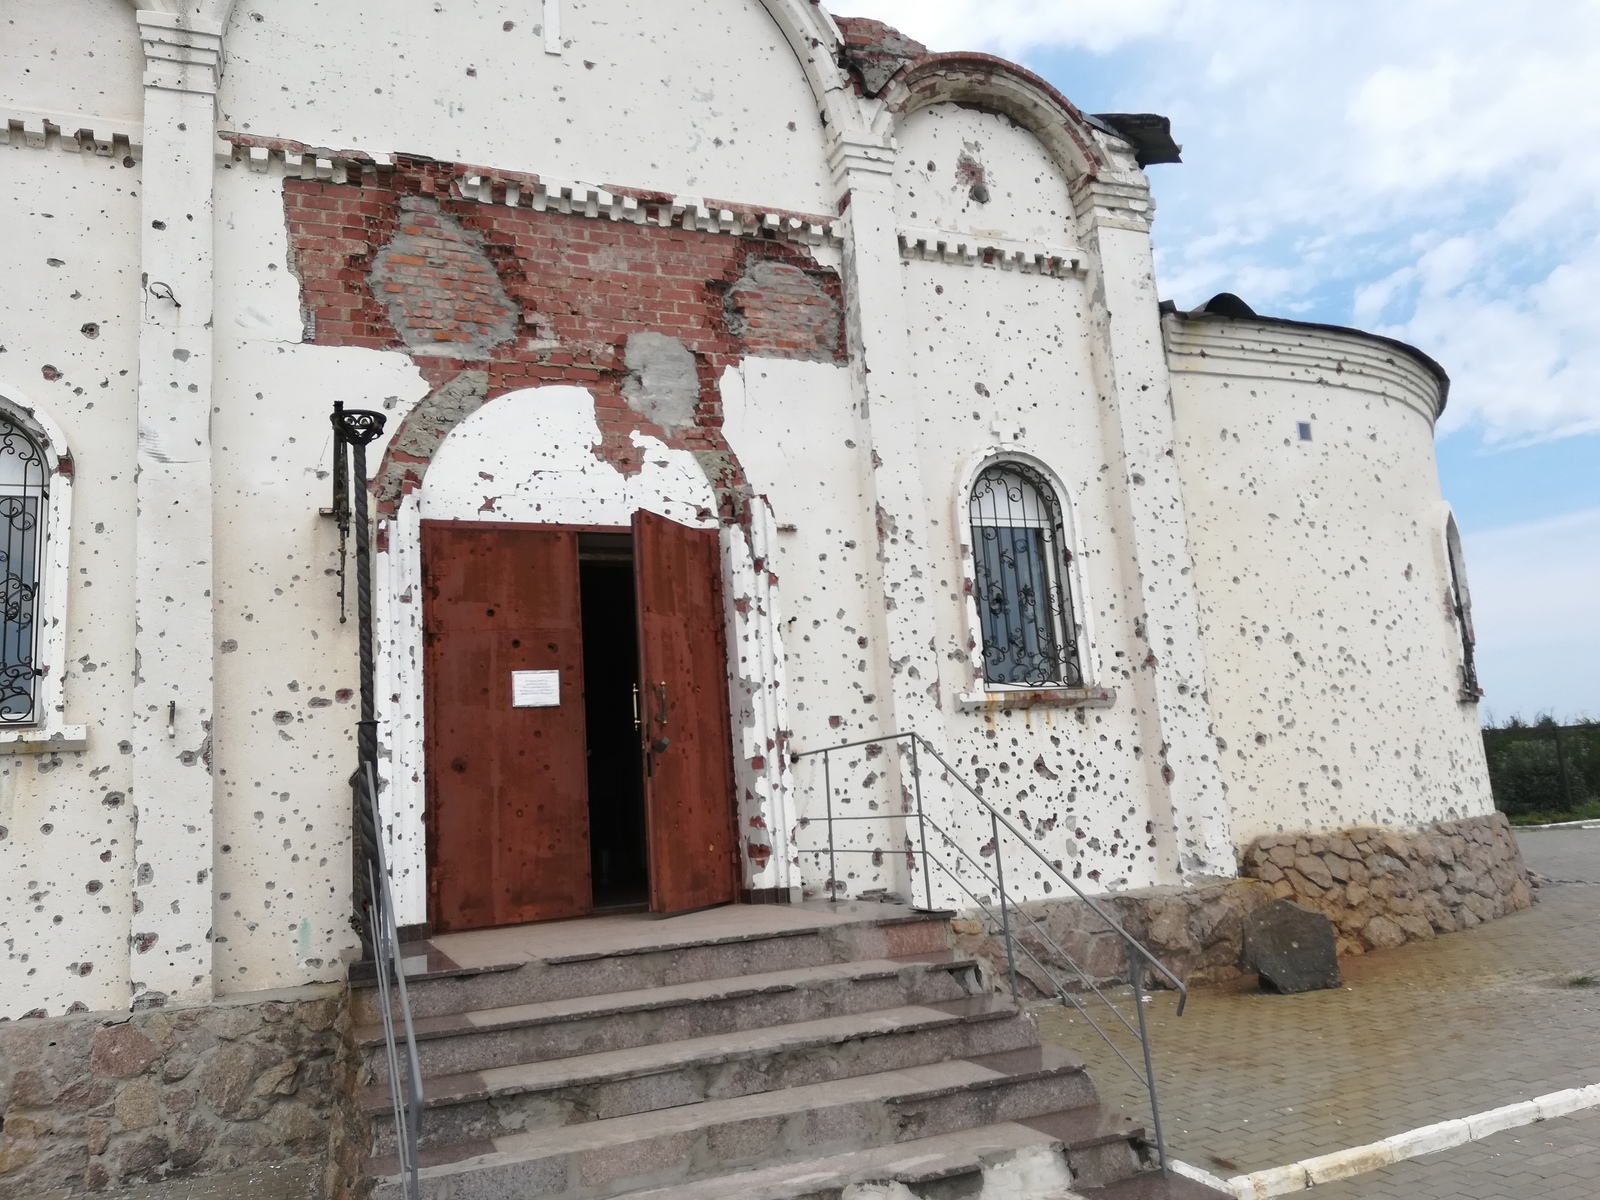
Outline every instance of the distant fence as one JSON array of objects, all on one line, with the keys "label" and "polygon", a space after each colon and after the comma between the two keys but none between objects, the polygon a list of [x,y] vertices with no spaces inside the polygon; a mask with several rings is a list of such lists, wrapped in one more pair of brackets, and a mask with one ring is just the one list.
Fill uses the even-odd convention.
[{"label": "distant fence", "polygon": [[1600,722],[1589,721],[1568,726],[1546,721],[1531,725],[1514,724],[1482,730],[1495,806],[1513,819],[1583,812],[1586,807],[1600,806]]}]

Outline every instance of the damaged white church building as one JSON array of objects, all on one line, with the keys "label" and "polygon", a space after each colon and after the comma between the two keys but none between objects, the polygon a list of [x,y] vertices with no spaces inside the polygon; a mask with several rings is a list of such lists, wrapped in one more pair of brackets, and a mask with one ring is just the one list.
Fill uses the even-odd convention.
[{"label": "damaged white church building", "polygon": [[[966,907],[915,853],[910,796],[976,856],[990,826],[949,777],[912,776],[903,744],[872,741],[915,731],[1088,892],[1120,892],[1233,878],[1258,839],[1376,827],[1400,836],[1493,818],[1478,717],[1467,579],[1432,447],[1449,380],[1420,350],[1358,331],[1261,316],[1228,295],[1187,313],[1162,302],[1153,272],[1151,163],[1177,161],[1164,120],[1085,113],[1027,69],[982,54],[940,53],[804,0],[150,0],[10,0],[0,32],[0,502],[6,515],[0,709],[0,1017],[21,1018],[199,1004],[343,978],[358,950],[351,896],[360,588],[331,506],[332,404],[382,414],[384,431],[367,449],[382,828],[403,924],[436,934],[642,907],[658,912],[879,893]],[[1010,885],[1027,900],[1050,894],[1048,872],[1023,872]]]},{"label": "damaged white church building", "polygon": [[[1425,354],[1366,333],[1258,317],[1236,303],[1185,313],[1161,305],[1152,268],[1145,126],[1089,117],[1027,70],[978,54],[939,54],[788,0],[639,5],[547,5],[216,3],[188,11],[20,1],[4,30],[6,295],[0,329],[8,529],[0,856],[6,1017],[338,979],[355,938],[348,924],[356,626],[341,619],[339,535],[330,516],[331,402],[387,414],[373,461],[374,586],[387,831],[407,922],[452,929],[582,913],[600,903],[591,806],[619,897],[649,874],[637,809],[634,514],[715,532],[716,554],[668,558],[659,571],[702,570],[720,608],[682,632],[725,659],[725,686],[683,712],[723,754],[694,799],[728,868],[704,885],[729,900],[822,893],[820,772],[791,753],[915,729],[1101,889],[1235,875],[1235,849],[1262,834],[1371,824],[1406,829],[1490,812],[1456,536],[1431,448],[1447,378]],[[522,845],[430,845],[462,757],[485,759],[482,803],[522,806],[552,772],[556,795],[529,844],[564,861],[558,893],[474,891]],[[454,649],[449,606],[478,601],[452,559],[477,556],[539,573],[567,637],[557,647]],[[849,837],[900,851],[898,777],[862,756],[837,788],[886,820]],[[845,889],[914,892],[902,853],[838,866]],[[512,708],[511,670],[562,671],[555,710]],[[542,763],[506,721],[548,716]],[[449,710],[485,669],[497,671],[484,709]]]}]

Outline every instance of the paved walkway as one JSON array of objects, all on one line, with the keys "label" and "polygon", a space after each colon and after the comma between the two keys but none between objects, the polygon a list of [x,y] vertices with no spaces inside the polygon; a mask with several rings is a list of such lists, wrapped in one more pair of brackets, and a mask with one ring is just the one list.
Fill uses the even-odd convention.
[{"label": "paved walkway", "polygon": [[[1273,1167],[1562,1089],[1600,1083],[1600,831],[1566,830],[1518,835],[1529,867],[1551,880],[1532,909],[1460,934],[1342,961],[1346,988],[1294,996],[1269,995],[1240,984],[1194,992],[1184,1018],[1173,1018],[1174,997],[1159,993],[1148,1005],[1168,1146],[1174,1155],[1223,1177]],[[1531,1178],[1562,1186],[1583,1179],[1584,1196],[1600,1196],[1600,1153],[1594,1150],[1599,1119],[1583,1113],[1316,1190],[1326,1197],[1461,1195],[1526,1199],[1558,1194],[1526,1183]],[[1106,1103],[1136,1114],[1148,1111],[1146,1098],[1127,1072],[1070,1011],[1054,1007],[1039,1014],[1046,1039],[1086,1052]],[[1414,1179],[1478,1170],[1492,1152],[1500,1180],[1469,1191],[1427,1191]]]},{"label": "paved walkway", "polygon": [[1504,1132],[1441,1154],[1426,1156],[1351,1179],[1314,1188],[1314,1200],[1582,1200],[1600,1198],[1600,1112],[1592,1111]]}]

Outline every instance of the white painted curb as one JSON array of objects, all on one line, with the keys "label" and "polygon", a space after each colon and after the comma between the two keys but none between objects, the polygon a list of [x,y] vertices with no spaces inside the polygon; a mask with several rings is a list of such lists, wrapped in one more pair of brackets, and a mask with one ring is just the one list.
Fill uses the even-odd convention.
[{"label": "white painted curb", "polygon": [[1296,1163],[1223,1179],[1190,1164],[1173,1160],[1170,1165],[1174,1172],[1241,1200],[1266,1200],[1379,1169],[1412,1158],[1435,1153],[1501,1132],[1600,1106],[1600,1083],[1581,1088],[1567,1089],[1463,1118],[1452,1119],[1388,1137],[1379,1142],[1309,1158]]}]

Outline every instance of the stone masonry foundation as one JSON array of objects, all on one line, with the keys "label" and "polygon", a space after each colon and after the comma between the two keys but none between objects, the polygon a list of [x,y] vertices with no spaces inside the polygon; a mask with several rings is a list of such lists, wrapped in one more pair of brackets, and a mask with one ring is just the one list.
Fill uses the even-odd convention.
[{"label": "stone masonry foundation", "polygon": [[1325,913],[1338,931],[1340,954],[1356,954],[1469,928],[1527,907],[1533,902],[1527,874],[1506,816],[1497,814],[1442,823],[1429,829],[1407,832],[1360,827],[1325,835],[1270,835],[1256,840],[1241,854],[1241,874],[1270,885],[1272,893]]},{"label": "stone masonry foundation", "polygon": [[345,1196],[354,1184],[361,1147],[344,1144],[361,1136],[349,1101],[356,1063],[349,1038],[349,1010],[340,984],[231,997],[198,1007],[147,1009],[130,1013],[92,1013],[0,1023],[0,1195],[19,1197],[90,1193],[169,1178],[210,1176],[260,1164],[317,1163],[325,1175],[323,1195]]},{"label": "stone masonry foundation", "polygon": [[[1098,902],[1188,984],[1219,983],[1240,975],[1243,918],[1251,910],[1283,897],[1327,915],[1335,929],[1339,955],[1359,954],[1465,929],[1527,907],[1533,902],[1525,867],[1505,816],[1498,812],[1409,832],[1363,827],[1325,834],[1278,834],[1261,837],[1242,849],[1238,878],[1187,888],[1161,887],[1101,896]],[[1078,900],[1045,900],[1026,903],[1012,928],[1028,951],[1018,954],[1019,982],[1038,995],[1055,991],[1033,956],[1045,963],[1065,983],[1076,977],[1054,948],[1058,947],[1099,984],[1128,978],[1120,941]],[[960,943],[986,958],[998,983],[1005,984],[1006,956],[996,923],[968,915],[954,922]]]}]

